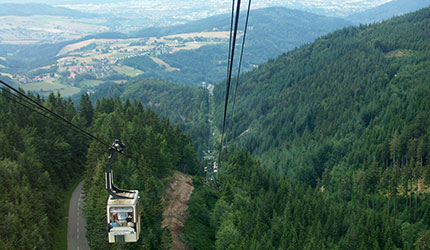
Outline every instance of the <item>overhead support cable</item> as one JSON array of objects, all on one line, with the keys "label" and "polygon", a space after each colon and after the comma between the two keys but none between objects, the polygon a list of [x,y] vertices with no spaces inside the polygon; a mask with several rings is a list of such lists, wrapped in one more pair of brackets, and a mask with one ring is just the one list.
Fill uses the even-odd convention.
[{"label": "overhead support cable", "polygon": [[230,24],[229,39],[229,44],[228,55],[227,66],[226,75],[226,79],[228,79],[229,68],[231,67],[231,56],[232,42],[233,28],[234,20],[234,16],[235,0],[232,1],[231,18]]},{"label": "overhead support cable", "polygon": [[235,21],[234,25],[234,29],[232,39],[232,44],[231,55],[228,68],[227,70],[227,74],[228,76],[226,82],[226,92],[224,109],[223,122],[222,131],[220,153],[220,157],[218,158],[221,158],[223,143],[225,131],[226,118],[228,106],[229,93],[230,89],[232,71],[232,67],[234,59],[235,47],[237,33],[239,17],[241,0],[238,0],[237,3]]},{"label": "overhead support cable", "polygon": [[251,5],[251,0],[249,0],[248,5],[247,13],[244,30],[244,35],[243,35],[241,51],[239,63],[238,67],[238,71],[236,79],[235,88],[233,98],[232,110],[229,123],[228,124],[230,129],[233,120],[235,104],[236,100],[238,86],[239,84],[241,69],[242,62],[244,49],[245,45],[247,30],[249,18],[250,9]]}]

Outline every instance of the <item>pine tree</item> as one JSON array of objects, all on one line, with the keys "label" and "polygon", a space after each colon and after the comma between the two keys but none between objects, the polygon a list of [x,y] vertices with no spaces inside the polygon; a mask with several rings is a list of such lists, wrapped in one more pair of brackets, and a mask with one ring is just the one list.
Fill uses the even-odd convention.
[{"label": "pine tree", "polygon": [[92,123],[93,115],[94,117],[94,112],[92,104],[90,98],[88,94],[84,94],[81,96],[80,105],[80,111],[79,113],[81,117],[85,119],[86,122],[85,125],[87,127]]}]

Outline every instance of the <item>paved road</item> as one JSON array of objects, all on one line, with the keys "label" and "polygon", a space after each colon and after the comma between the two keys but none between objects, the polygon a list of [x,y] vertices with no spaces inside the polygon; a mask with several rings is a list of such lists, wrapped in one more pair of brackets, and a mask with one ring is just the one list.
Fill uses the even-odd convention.
[{"label": "paved road", "polygon": [[74,191],[71,198],[69,206],[68,223],[68,250],[90,250],[87,240],[85,236],[86,234],[86,227],[85,229],[86,224],[85,220],[82,215],[81,207],[83,206],[83,198],[82,189],[84,181],[81,181]]}]

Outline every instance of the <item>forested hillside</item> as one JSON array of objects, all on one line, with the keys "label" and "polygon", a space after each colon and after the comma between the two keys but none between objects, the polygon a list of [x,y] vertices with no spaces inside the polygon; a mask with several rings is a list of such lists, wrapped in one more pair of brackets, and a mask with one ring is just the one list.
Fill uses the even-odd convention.
[{"label": "forested hillside", "polygon": [[[190,244],[197,250],[204,240],[209,249],[427,249],[430,234],[429,207],[430,165],[429,127],[430,93],[429,55],[430,39],[430,8],[390,20],[381,24],[342,29],[270,61],[244,76],[239,91],[231,131],[233,138],[230,142],[250,151],[231,150],[224,155],[219,181],[222,192],[219,199],[192,210],[186,234]],[[221,126],[224,87],[220,85],[215,88],[217,125]],[[210,191],[196,192],[190,201],[202,203],[202,198],[212,200]],[[200,227],[205,233],[204,239],[195,237],[196,233],[192,228]],[[262,163],[255,161],[253,157],[260,159]],[[198,223],[192,218],[201,218]]]},{"label": "forested hillside", "polygon": [[160,246],[167,246],[170,233],[161,229],[162,207],[161,197],[164,191],[166,181],[174,169],[191,174],[197,174],[199,166],[197,156],[189,138],[182,133],[178,128],[174,129],[167,119],[159,119],[152,110],[145,110],[139,102],[131,103],[127,100],[124,104],[119,99],[104,99],[97,103],[91,128],[95,135],[105,140],[112,138],[119,138],[127,144],[126,151],[133,159],[121,156],[117,156],[113,166],[116,186],[123,188],[139,190],[142,204],[142,227],[141,240],[136,244],[109,244],[107,240],[106,222],[106,203],[108,195],[105,189],[105,169],[108,155],[106,149],[95,143],[90,145],[86,170],[87,174],[86,184],[84,188],[86,193],[86,200],[87,236],[91,249],[160,249]]},{"label": "forested hillside", "polygon": [[[430,8],[377,24],[344,28],[274,59],[243,75],[228,136],[218,175],[219,191],[194,178],[195,190],[189,202],[189,216],[184,228],[185,237],[191,249],[428,249],[430,243],[430,103]],[[113,166],[115,182],[119,187],[139,190],[142,202],[142,239],[136,244],[108,244],[106,237],[106,199],[104,171],[108,155],[106,147],[81,137],[74,132],[21,106],[4,90],[0,99],[0,139],[4,144],[0,149],[0,175],[5,192],[0,199],[0,211],[5,217],[0,221],[0,249],[52,249],[54,228],[60,222],[59,209],[63,201],[62,193],[73,178],[85,172],[85,213],[87,221],[87,238],[92,249],[164,249],[169,245],[169,232],[161,229],[162,209],[162,194],[173,169],[196,175],[201,169],[191,138],[204,145],[209,131],[208,121],[210,110],[206,89],[181,86],[150,78],[121,85],[112,85],[94,95],[94,108],[87,94],[81,98],[79,112],[75,110],[73,102],[52,94],[48,98],[34,97],[53,110],[107,142],[119,138],[127,144],[126,151],[133,159],[118,154]],[[225,86],[220,84],[215,87],[215,125],[221,127]],[[171,117],[159,119],[157,113]],[[180,128],[191,134],[190,139]]]},{"label": "forested hillside", "polygon": [[430,233],[430,203],[427,194],[412,194],[413,199],[394,195],[374,194],[368,196],[359,189],[361,182],[353,182],[347,177],[342,177],[342,184],[337,187],[328,185],[330,179],[325,179],[317,188],[313,188],[305,183],[282,176],[252,159],[251,155],[236,149],[227,153],[219,178],[221,193],[217,194],[204,185],[194,192],[189,203],[190,209],[190,216],[184,228],[186,238],[192,249],[337,249],[428,249]]},{"label": "forested hillside", "polygon": [[169,121],[175,126],[179,126],[179,128],[190,136],[199,155],[203,150],[207,149],[207,145],[209,134],[209,128],[208,115],[209,113],[208,92],[205,88],[186,86],[156,79],[146,79],[126,83],[120,85],[112,83],[100,86],[91,98],[94,103],[98,102],[104,98],[115,98],[120,97],[124,102],[126,99],[137,100],[142,103],[144,107],[152,109],[161,117],[168,117]]},{"label": "forested hillside", "polygon": [[[14,97],[9,96],[7,91],[3,90],[0,99],[0,119],[3,123],[0,127],[0,139],[2,143],[0,150],[0,175],[2,194],[0,198],[0,211],[3,216],[0,222],[0,249],[53,249],[54,233],[57,225],[62,219],[60,212],[64,201],[63,192],[77,176],[81,176],[85,168],[86,154],[89,142],[86,138],[65,127],[30,110],[16,103]],[[64,100],[59,96],[50,95],[46,100],[38,98],[43,104],[69,120],[80,126],[85,127],[86,123],[83,113],[77,112],[74,108],[73,103]]]},{"label": "forested hillside", "polygon": [[[416,13],[391,20],[381,24],[342,29],[260,66],[259,69],[244,76],[239,90],[231,132],[235,140],[254,154],[260,155],[265,162],[283,172],[314,184],[326,169],[338,174],[343,173],[348,170],[366,168],[373,162],[384,170],[387,166],[412,167],[426,165],[426,157],[430,149],[427,147],[430,103],[427,97],[430,93],[428,68],[430,39],[429,12],[428,8]],[[215,90],[218,112],[216,116],[220,125],[223,86],[218,86]]]},{"label": "forested hillside", "polygon": [[[23,100],[10,95],[7,90],[2,90],[0,98],[0,116],[3,124],[0,128],[0,138],[4,144],[0,148],[0,174],[3,194],[0,198],[0,212],[4,215],[0,223],[0,249],[53,249],[55,231],[62,218],[61,210],[64,202],[64,192],[76,178],[80,178],[85,174],[87,181],[85,186],[86,198],[85,214],[87,221],[87,236],[91,249],[108,249],[113,246],[107,242],[106,219],[106,207],[107,195],[104,176],[108,153],[108,149],[97,141],[92,141],[61,123],[28,109],[28,104],[22,104]],[[80,103],[80,112],[75,110],[73,102],[52,94],[45,100],[38,96],[31,96],[68,120],[81,127],[86,129],[103,141],[108,142],[118,138],[127,144],[126,151],[133,159],[118,155],[113,167],[115,174],[115,182],[120,187],[140,190],[143,210],[142,240],[137,245],[152,249],[156,249],[164,242],[168,242],[168,232],[161,231],[161,215],[162,209],[161,196],[164,191],[164,183],[175,169],[190,174],[197,174],[199,170],[199,162],[190,138],[181,132],[179,128],[172,127],[167,119],[159,119],[155,112],[142,106],[141,102],[116,99],[104,98],[93,107],[87,95],[82,96]],[[125,250],[127,245],[120,248]]]}]

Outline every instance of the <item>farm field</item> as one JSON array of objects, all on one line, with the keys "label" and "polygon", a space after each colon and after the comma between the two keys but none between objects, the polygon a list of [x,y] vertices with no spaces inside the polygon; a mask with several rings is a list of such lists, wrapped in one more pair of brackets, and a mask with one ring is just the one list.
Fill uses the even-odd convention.
[{"label": "farm field", "polygon": [[52,92],[60,92],[62,96],[67,97],[69,97],[80,92],[81,90],[82,89],[73,86],[67,85],[62,84],[60,81],[56,80],[54,81],[48,81],[38,82],[27,84],[21,84],[20,87],[24,89],[26,91],[38,92],[42,94],[48,94]]},{"label": "farm field", "polygon": [[112,68],[119,73],[122,74],[132,77],[134,77],[144,73],[143,71],[139,70],[129,66],[123,65],[119,65],[121,66],[113,66]]}]

